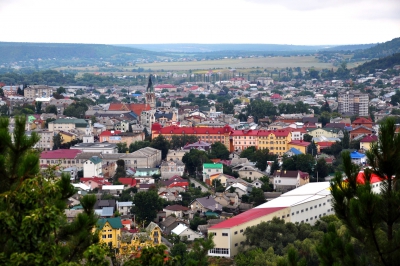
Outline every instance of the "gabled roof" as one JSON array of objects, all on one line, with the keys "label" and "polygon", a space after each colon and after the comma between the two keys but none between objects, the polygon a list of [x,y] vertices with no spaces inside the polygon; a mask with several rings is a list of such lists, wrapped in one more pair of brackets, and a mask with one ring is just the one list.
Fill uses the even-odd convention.
[{"label": "gabled roof", "polygon": [[89,159],[89,160],[95,164],[98,164],[102,162],[102,159],[101,158],[97,156],[94,156]]},{"label": "gabled roof", "polygon": [[172,205],[165,207],[164,208],[164,209],[172,211],[185,211],[189,210],[189,208],[184,206],[175,204],[176,205]]},{"label": "gabled roof", "polygon": [[300,146],[306,147],[310,145],[312,143],[301,140],[292,140],[292,141],[287,144],[290,144]]},{"label": "gabled roof", "polygon": [[81,153],[83,151],[76,149],[60,149],[56,150],[48,151],[43,151],[40,156],[40,159],[74,159],[77,155]]},{"label": "gabled roof", "polygon": [[275,170],[275,172],[273,174],[274,177],[277,176],[289,178],[297,178],[297,177],[299,173],[299,171],[297,170]]},{"label": "gabled roof", "polygon": [[229,125],[225,125],[224,127],[179,127],[175,125],[171,126],[162,127],[159,123],[154,123],[152,126],[152,131],[158,131],[157,133],[165,135],[171,134],[175,134],[179,135],[184,134],[188,135],[207,134],[222,134],[229,133],[233,130],[232,129]]},{"label": "gabled roof", "polygon": [[204,169],[221,169],[223,168],[223,164],[219,163],[204,163],[203,166]]},{"label": "gabled roof", "polygon": [[115,217],[117,218],[103,218],[98,220],[97,225],[100,229],[102,229],[106,223],[107,221],[113,229],[118,229],[123,228],[123,226],[121,222],[121,218],[119,217]]},{"label": "gabled roof", "polygon": [[289,149],[288,152],[291,152],[296,155],[304,154],[302,152],[297,149],[293,147]]},{"label": "gabled roof", "polygon": [[137,184],[137,180],[135,178],[125,177],[123,178],[119,178],[118,181],[124,185],[126,185],[132,187],[136,186]]},{"label": "gabled roof", "polygon": [[276,208],[272,208],[252,209],[247,211],[236,216],[219,223],[209,228],[209,229],[213,229],[230,228],[237,226],[250,221],[272,213],[276,212],[285,208],[287,207],[274,207]]},{"label": "gabled roof", "polygon": [[376,135],[372,135],[370,136],[366,136],[359,141],[361,142],[365,142],[369,143],[371,142],[375,142],[379,139],[378,138]]},{"label": "gabled roof", "polygon": [[361,117],[358,118],[351,123],[353,124],[373,124],[373,121],[367,118]]}]

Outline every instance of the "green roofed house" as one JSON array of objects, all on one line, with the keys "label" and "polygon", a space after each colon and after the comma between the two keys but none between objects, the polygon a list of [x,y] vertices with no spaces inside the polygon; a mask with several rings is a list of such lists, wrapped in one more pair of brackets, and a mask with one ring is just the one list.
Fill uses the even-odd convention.
[{"label": "green roofed house", "polygon": [[93,156],[83,163],[83,177],[100,177],[103,175],[102,172],[102,160],[100,157],[96,156]]},{"label": "green roofed house", "polygon": [[203,182],[207,182],[205,181],[211,177],[209,176],[215,175],[213,174],[218,174],[223,173],[223,164],[219,163],[204,163],[203,166]]},{"label": "green roofed house", "polygon": [[112,246],[114,248],[118,248],[120,243],[119,244],[119,240],[121,237],[121,228],[124,228],[123,227],[120,216],[115,218],[107,218],[99,219],[97,223],[97,227],[99,230],[99,235],[100,243],[105,243]]},{"label": "green roofed house", "polygon": [[84,132],[88,125],[88,123],[85,119],[67,118],[62,118],[51,122],[48,124],[49,130],[50,131],[70,131],[74,129],[78,129]]}]

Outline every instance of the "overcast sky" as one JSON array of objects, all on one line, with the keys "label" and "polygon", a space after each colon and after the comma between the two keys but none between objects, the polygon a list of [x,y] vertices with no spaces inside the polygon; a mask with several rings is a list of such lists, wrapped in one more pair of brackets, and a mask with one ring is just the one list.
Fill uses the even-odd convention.
[{"label": "overcast sky", "polygon": [[114,0],[110,1],[96,0],[0,0],[0,41],[23,42],[93,43],[108,44],[179,43],[253,43],[276,44],[317,45],[334,44],[355,44],[385,42],[400,36],[400,0],[200,0]]}]

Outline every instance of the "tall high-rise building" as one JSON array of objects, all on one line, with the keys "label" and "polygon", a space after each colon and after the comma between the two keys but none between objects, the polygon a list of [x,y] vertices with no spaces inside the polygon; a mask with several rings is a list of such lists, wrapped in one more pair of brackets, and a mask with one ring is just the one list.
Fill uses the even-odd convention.
[{"label": "tall high-rise building", "polygon": [[368,94],[350,92],[346,92],[338,95],[338,112],[341,114],[349,115],[368,116],[369,114],[368,109],[369,99]]}]

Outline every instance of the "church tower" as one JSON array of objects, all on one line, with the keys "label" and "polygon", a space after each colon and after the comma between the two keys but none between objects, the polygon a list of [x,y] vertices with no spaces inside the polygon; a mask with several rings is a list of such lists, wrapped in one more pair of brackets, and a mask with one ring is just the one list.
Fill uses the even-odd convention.
[{"label": "church tower", "polygon": [[156,97],[155,95],[153,86],[152,81],[152,76],[150,73],[148,84],[146,91],[146,104],[149,104],[151,108],[152,109],[156,109]]},{"label": "church tower", "polygon": [[94,143],[94,137],[92,133],[92,122],[90,119],[89,122],[85,130],[85,136],[83,136],[83,143]]}]

